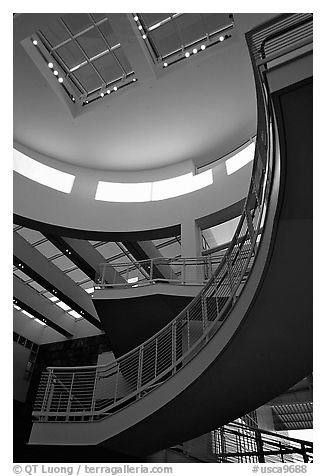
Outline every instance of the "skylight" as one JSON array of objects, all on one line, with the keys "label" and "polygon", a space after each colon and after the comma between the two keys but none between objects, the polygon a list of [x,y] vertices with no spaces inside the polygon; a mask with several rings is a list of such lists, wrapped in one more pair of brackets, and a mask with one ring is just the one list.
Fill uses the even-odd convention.
[{"label": "skylight", "polygon": [[134,72],[111,24],[113,15],[108,18],[106,14],[98,13],[68,13],[56,18],[55,22],[43,27],[31,37],[32,42],[36,40],[37,44],[33,43],[40,54],[46,60],[45,65],[52,71],[72,102],[85,105],[104,96],[110,87],[113,93],[117,89],[133,82]]},{"label": "skylight", "polygon": [[35,317],[31,314],[25,310],[22,310],[21,312],[32,319],[35,319]]},{"label": "skylight", "polygon": [[138,276],[130,278],[127,280],[129,284],[134,283],[138,282],[139,278]]},{"label": "skylight", "polygon": [[73,310],[69,311],[68,314],[69,314],[75,318],[78,319],[82,317],[75,311]]},{"label": "skylight", "polygon": [[65,193],[70,193],[72,189],[75,178],[75,176],[48,166],[41,163],[29,157],[15,149],[14,150],[14,161],[13,167],[15,171],[23,176],[40,184]]},{"label": "skylight", "polygon": [[35,317],[34,322],[36,322],[41,325],[44,326],[46,326],[46,323],[42,321],[37,318],[36,319]]},{"label": "skylight", "polygon": [[243,167],[247,164],[254,159],[255,149],[255,144],[253,141],[252,143],[235,155],[229,159],[225,162],[227,172],[228,176],[232,174]]},{"label": "skylight", "polygon": [[187,194],[205,187],[213,183],[213,178],[212,169],[197,175],[190,173],[169,179],[154,182],[134,183],[127,183],[105,182],[99,181],[95,197],[96,200],[115,202],[143,202],[163,200]]},{"label": "skylight", "polygon": [[207,48],[230,37],[227,33],[233,26],[233,15],[225,13],[138,13],[133,15],[140,34],[146,45],[154,61],[163,63],[163,67],[167,67],[172,63],[191,56],[203,51]]},{"label": "skylight", "polygon": [[63,302],[61,301],[57,301],[59,302],[56,302],[56,305],[61,308],[65,311],[68,311],[70,308],[71,307],[67,305]]}]

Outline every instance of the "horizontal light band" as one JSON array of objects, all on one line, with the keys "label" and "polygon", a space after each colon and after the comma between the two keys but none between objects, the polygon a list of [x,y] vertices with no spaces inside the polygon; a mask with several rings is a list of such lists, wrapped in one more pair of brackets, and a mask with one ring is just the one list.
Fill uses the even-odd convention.
[{"label": "horizontal light band", "polygon": [[163,200],[187,194],[205,187],[213,183],[213,178],[212,169],[197,175],[190,173],[169,179],[154,182],[134,183],[127,183],[105,182],[99,181],[96,193],[95,199],[98,200],[113,202],[142,202]]},{"label": "horizontal light band", "polygon": [[142,183],[127,183],[105,182],[99,181],[98,184],[95,199],[98,200],[114,202],[146,202],[151,200],[151,193],[152,183],[148,182]]},{"label": "horizontal light band", "polygon": [[255,148],[255,144],[253,141],[252,143],[235,155],[229,159],[225,161],[226,169],[228,175],[230,175],[240,169],[254,159]]},{"label": "horizontal light band", "polygon": [[75,178],[75,176],[48,166],[41,163],[29,157],[15,149],[14,150],[14,171],[38,183],[59,191],[66,193],[71,193],[71,192]]}]

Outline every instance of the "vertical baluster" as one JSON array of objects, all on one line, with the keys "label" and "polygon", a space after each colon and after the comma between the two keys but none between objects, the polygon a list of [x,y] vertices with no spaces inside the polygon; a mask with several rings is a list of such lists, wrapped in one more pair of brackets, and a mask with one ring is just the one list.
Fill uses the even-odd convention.
[{"label": "vertical baluster", "polygon": [[187,319],[187,350],[189,350],[190,346],[190,325],[189,310],[187,310],[187,315],[186,313]]},{"label": "vertical baluster", "polygon": [[186,262],[185,258],[183,258],[182,273],[182,284],[185,284],[186,282]]},{"label": "vertical baluster", "polygon": [[49,395],[50,389],[52,383],[53,373],[53,369],[51,369],[48,375],[48,377],[45,391],[42,403],[41,411],[42,413],[45,412],[46,408],[48,409],[48,407],[47,403]]},{"label": "vertical baluster", "polygon": [[118,394],[118,387],[120,371],[120,363],[118,363],[117,368],[116,378],[114,394],[113,401],[113,403],[116,403]]},{"label": "vertical baluster", "polygon": [[101,287],[104,287],[105,281],[105,264],[101,265],[102,267],[102,271],[100,281]]},{"label": "vertical baluster", "polygon": [[72,395],[72,391],[75,375],[75,371],[72,375],[72,377],[69,392],[67,405],[66,414],[66,421],[70,420],[69,419],[69,414],[71,407],[71,402],[73,397]]},{"label": "vertical baluster", "polygon": [[172,322],[171,331],[171,339],[172,363],[173,368],[172,369],[172,374],[175,374],[176,370],[175,366],[176,360],[176,322],[174,321]]},{"label": "vertical baluster", "polygon": [[96,397],[98,378],[98,370],[96,367],[94,382],[92,397],[91,406],[91,420],[93,420],[94,416],[96,401]]},{"label": "vertical baluster", "polygon": [[158,338],[156,338],[155,341],[155,353],[154,370],[154,378],[156,378],[157,374],[158,355]]},{"label": "vertical baluster", "polygon": [[[138,367],[137,382],[137,389],[138,391],[141,387],[142,380],[143,362],[143,356],[144,348],[142,344],[139,349]],[[140,399],[140,394],[138,396]]]},{"label": "vertical baluster", "polygon": [[153,258],[151,258],[150,261],[150,283],[153,284],[153,267],[154,263],[153,262]]}]

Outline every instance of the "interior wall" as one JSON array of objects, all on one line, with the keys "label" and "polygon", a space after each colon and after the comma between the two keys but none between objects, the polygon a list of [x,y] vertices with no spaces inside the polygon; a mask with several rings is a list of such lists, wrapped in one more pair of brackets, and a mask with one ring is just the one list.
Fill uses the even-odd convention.
[{"label": "interior wall", "polygon": [[114,173],[83,168],[77,168],[35,153],[19,146],[19,150],[40,161],[45,164],[66,172],[76,175],[75,182],[71,194],[62,193],[39,184],[26,178],[18,173],[14,173],[14,213],[27,218],[54,225],[82,230],[88,230],[117,232],[140,231],[167,227],[190,221],[198,220],[202,217],[228,207],[246,197],[251,175],[252,163],[248,164],[232,175],[227,175],[224,161],[213,169],[213,184],[202,189],[182,196],[154,202],[134,203],[117,203],[98,201],[94,199],[98,181],[144,182],[154,180],[159,180],[189,172],[193,166],[189,161],[170,168],[158,169],[154,176],[152,171]]},{"label": "interior wall", "polygon": [[14,400],[21,402],[25,402],[29,386],[30,380],[26,378],[26,374],[25,373],[31,350],[21,345],[16,342],[13,342],[13,396]]}]

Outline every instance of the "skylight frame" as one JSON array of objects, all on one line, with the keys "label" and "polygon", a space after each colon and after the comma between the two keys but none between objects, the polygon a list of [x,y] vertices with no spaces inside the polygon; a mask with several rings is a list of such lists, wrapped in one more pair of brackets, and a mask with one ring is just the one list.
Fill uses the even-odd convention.
[{"label": "skylight frame", "polygon": [[[224,27],[209,31],[201,12],[196,14],[201,16],[201,18],[205,33],[203,36],[185,44],[183,44],[182,33],[175,23],[175,19],[183,15],[189,15],[193,13],[167,13],[168,17],[167,18],[148,27],[142,13],[133,13],[134,21],[136,22],[138,29],[154,63],[158,64],[164,68],[185,59],[185,54],[188,50],[189,56],[193,56],[190,49],[198,45],[204,45],[203,49],[196,50],[196,53],[201,52],[214,45],[230,38],[232,38],[230,32],[234,27],[234,18],[232,13],[228,14],[230,20]],[[151,33],[164,25],[171,22],[178,37],[180,44],[179,48],[164,54],[161,52],[156,40]]]},{"label": "skylight frame", "polygon": [[[136,82],[135,73],[130,64],[130,71],[127,71],[117,56],[116,51],[121,50],[125,54],[120,42],[111,45],[105,35],[99,27],[107,22],[110,24],[110,20],[107,16],[97,20],[92,16],[95,14],[87,13],[91,23],[86,27],[74,34],[64,19],[64,15],[57,17],[57,21],[65,30],[68,36],[59,41],[54,42],[47,37],[47,33],[41,28],[28,38],[21,43],[30,55],[36,64],[46,77],[51,78],[51,84],[55,89],[65,100],[68,105],[71,112],[75,116],[82,112],[82,108],[96,101],[101,99],[111,93],[115,94],[119,90]],[[97,31],[99,37],[105,46],[104,50],[90,57],[82,46],[77,40],[91,30]],[[112,79],[110,78],[105,79],[98,70],[95,64],[97,60],[106,55],[110,55],[121,72],[120,76]],[[60,57],[60,48],[72,44],[76,45],[82,56],[82,61],[72,67],[67,64],[67,61]],[[99,86],[92,88],[88,88],[87,85],[83,84],[74,73],[81,70],[84,66],[90,66],[99,80]],[[54,69],[58,72],[57,76],[53,76]],[[59,85],[58,80],[59,77],[63,79]],[[47,66],[52,63],[54,67]],[[33,48],[29,47],[32,43]]]}]

